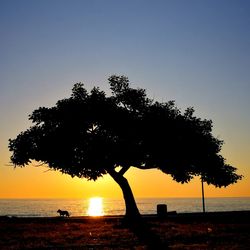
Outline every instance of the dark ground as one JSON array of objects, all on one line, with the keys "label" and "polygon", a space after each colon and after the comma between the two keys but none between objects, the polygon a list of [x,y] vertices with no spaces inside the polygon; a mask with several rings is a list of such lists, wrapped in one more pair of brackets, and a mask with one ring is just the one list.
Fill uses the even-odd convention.
[{"label": "dark ground", "polygon": [[141,221],[132,223],[126,222],[121,216],[87,217],[78,217],[62,218],[58,217],[48,218],[18,218],[0,217],[0,250],[11,249],[100,249],[245,249],[250,249],[250,210],[243,212],[226,212],[201,214],[201,213],[169,215],[165,218],[159,218],[155,215],[149,216],[143,216]]}]

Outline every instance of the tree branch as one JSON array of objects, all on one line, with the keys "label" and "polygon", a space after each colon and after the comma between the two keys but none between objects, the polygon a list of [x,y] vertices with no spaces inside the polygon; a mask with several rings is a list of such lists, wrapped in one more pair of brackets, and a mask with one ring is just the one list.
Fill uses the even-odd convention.
[{"label": "tree branch", "polygon": [[32,165],[35,167],[38,167],[46,165],[47,164],[43,162],[41,163]]},{"label": "tree branch", "polygon": [[113,169],[108,169],[107,171],[114,180],[116,180],[118,173],[118,172]]},{"label": "tree branch", "polygon": [[127,167],[122,167],[122,168],[119,172],[119,174],[124,175],[130,167],[131,166],[125,166]]}]

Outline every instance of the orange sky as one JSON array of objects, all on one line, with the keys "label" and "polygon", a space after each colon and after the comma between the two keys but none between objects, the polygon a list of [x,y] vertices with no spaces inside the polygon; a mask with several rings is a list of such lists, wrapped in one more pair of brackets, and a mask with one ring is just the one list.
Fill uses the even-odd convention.
[{"label": "orange sky", "polygon": [[[61,174],[60,172],[50,171],[45,166],[37,167],[33,164],[23,168],[14,168],[9,165],[10,152],[8,150],[7,146],[0,148],[0,198],[87,198],[97,196],[112,198],[122,198],[122,194],[118,185],[114,182],[112,178],[107,175],[103,178],[99,178],[96,182],[77,178],[71,178],[70,176]],[[135,196],[136,197],[201,197],[201,183],[197,177],[186,184],[180,184],[172,181],[171,177],[158,170],[141,170],[134,168],[130,168],[126,175]],[[226,158],[228,163],[238,168],[237,173],[244,175],[243,179],[237,183],[226,188],[215,188],[212,186],[205,185],[205,193],[206,197],[237,197],[250,196],[250,173],[248,147],[237,147],[237,144],[228,143],[223,146],[222,155]],[[2,135],[1,139],[8,140]],[[27,123],[22,126],[27,127]],[[18,133],[15,130],[14,134]]]},{"label": "orange sky", "polygon": [[[23,122],[13,128],[9,134],[0,133],[0,141],[5,143],[0,148],[0,198],[87,198],[97,196],[116,198],[122,198],[122,194],[118,185],[107,175],[103,178],[99,178],[96,182],[83,179],[75,178],[54,171],[50,171],[45,167],[28,166],[24,168],[14,168],[9,165],[10,157],[10,153],[7,147],[8,138],[14,138],[20,131],[28,127],[26,116],[21,118]],[[201,193],[201,184],[198,178],[192,180],[187,184],[180,184],[172,181],[171,177],[157,170],[141,170],[132,168],[125,174],[132,188],[135,197],[200,197]],[[226,133],[222,134],[222,138],[226,137],[226,142],[222,149],[222,154],[227,160],[227,162],[238,169],[237,173],[241,174],[245,177],[237,183],[226,188],[217,188],[205,185],[205,193],[206,197],[237,197],[250,196],[250,157],[249,155],[250,149],[247,143],[244,144],[242,138],[247,137],[240,130],[233,133]],[[218,129],[214,134],[220,134]]]},{"label": "orange sky", "polygon": [[[14,168],[6,166],[1,169],[1,179],[0,198],[87,198],[97,196],[115,198],[122,198],[122,194],[120,188],[108,175],[103,178],[98,179],[96,182],[77,178],[72,178],[59,172],[49,171],[44,167],[39,167],[29,166],[25,168]],[[125,174],[132,188],[135,197],[201,197],[201,184],[199,179],[197,178],[186,184],[180,184],[172,181],[170,177],[157,170],[141,170],[132,168]],[[237,184],[224,188],[213,188],[215,187],[205,185],[205,193],[206,197],[229,197],[250,196],[249,179],[245,178]]]}]

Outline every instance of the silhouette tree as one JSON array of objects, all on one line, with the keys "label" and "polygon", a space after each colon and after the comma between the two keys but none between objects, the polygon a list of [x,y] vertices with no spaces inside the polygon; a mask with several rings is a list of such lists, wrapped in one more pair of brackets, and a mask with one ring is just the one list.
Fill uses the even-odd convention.
[{"label": "silhouette tree", "polygon": [[12,153],[11,160],[14,165],[22,167],[28,165],[32,160],[44,162],[50,169],[57,170],[69,175],[90,180],[95,180],[108,173],[120,187],[125,201],[127,218],[140,216],[130,185],[124,175],[132,166],[141,169],[149,169],[156,168],[167,174],[170,174],[175,181],[183,183],[188,182],[195,176],[202,176],[202,180],[217,187],[227,186],[240,180],[243,176],[236,174],[236,168],[225,163],[225,159],[219,154],[223,142],[212,135],[212,121],[195,117],[193,108],[188,108],[182,114],[173,101],[162,103],[149,99],[144,89],[137,89],[131,88],[127,77],[113,75],[108,79],[113,95],[108,96],[98,88],[94,88],[88,93],[82,83],[77,83],[73,86],[71,97],[58,101],[54,107],[49,108],[41,107],[33,111],[29,118],[34,125],[20,134],[14,139],[9,141],[9,148]]}]

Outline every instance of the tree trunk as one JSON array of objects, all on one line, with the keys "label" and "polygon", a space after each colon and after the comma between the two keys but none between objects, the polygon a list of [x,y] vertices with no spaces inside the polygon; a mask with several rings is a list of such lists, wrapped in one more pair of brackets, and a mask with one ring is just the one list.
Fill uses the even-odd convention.
[{"label": "tree trunk", "polygon": [[140,218],[140,214],[135,201],[132,191],[129,184],[127,180],[123,175],[118,172],[117,172],[114,170],[109,170],[108,172],[114,180],[115,180],[122,190],[124,199],[125,201],[126,210],[125,217],[129,219],[135,219]]}]

